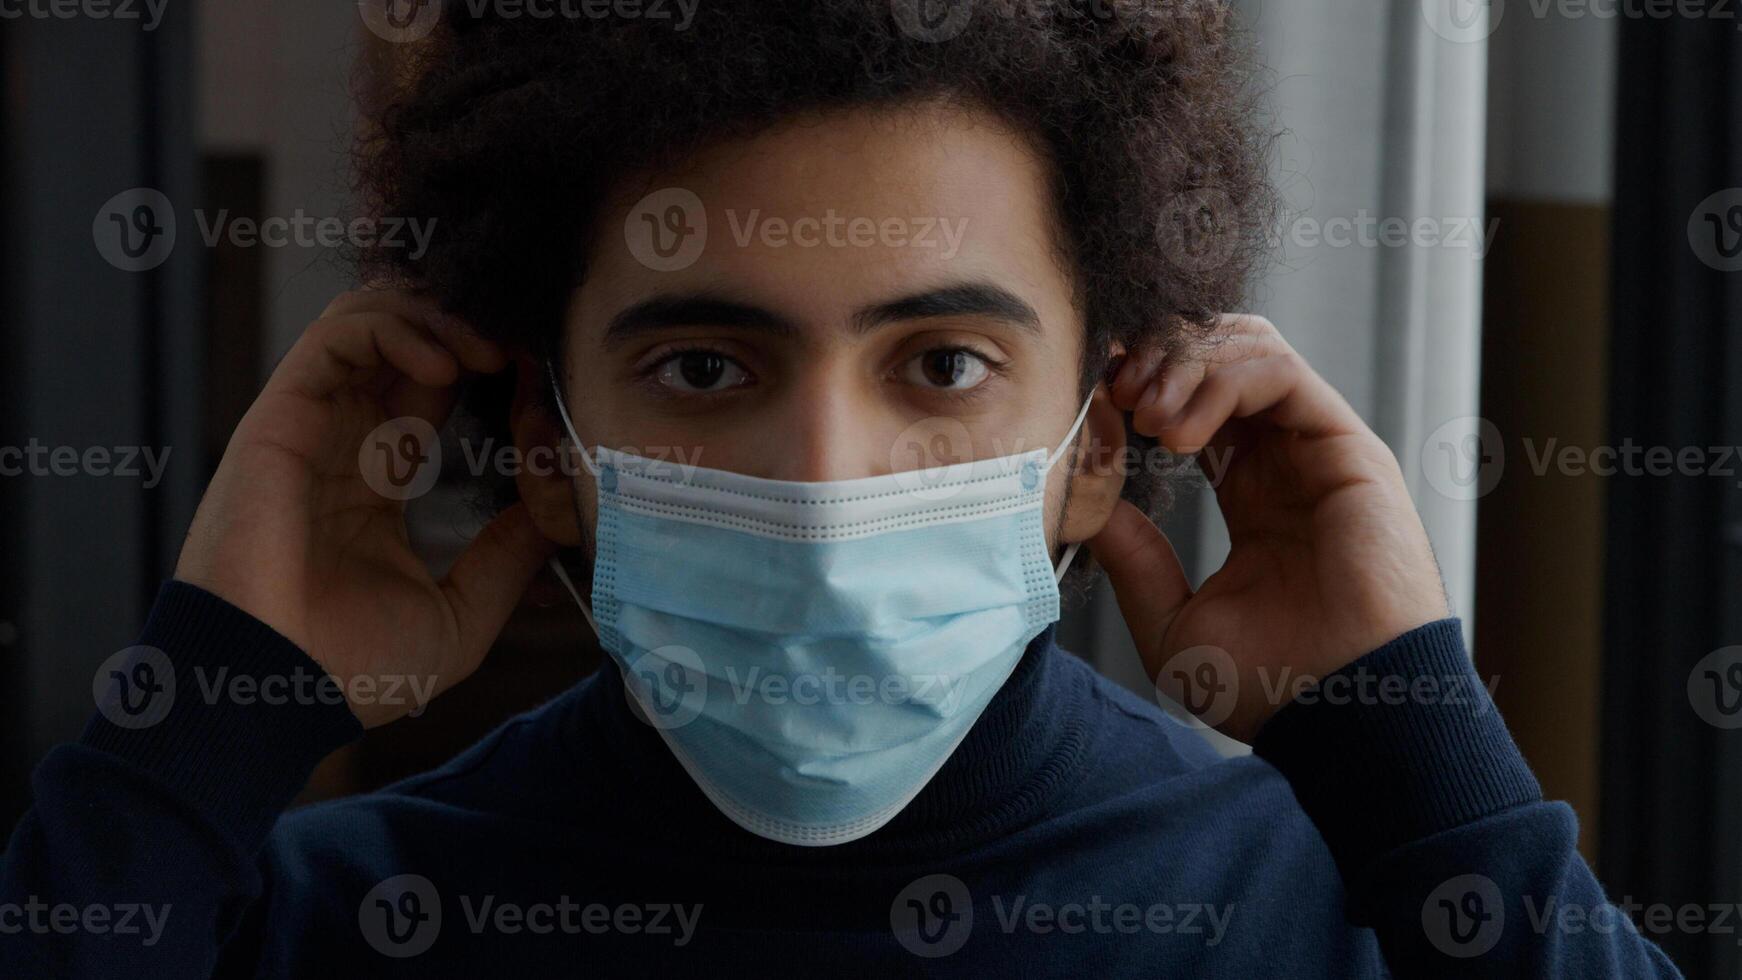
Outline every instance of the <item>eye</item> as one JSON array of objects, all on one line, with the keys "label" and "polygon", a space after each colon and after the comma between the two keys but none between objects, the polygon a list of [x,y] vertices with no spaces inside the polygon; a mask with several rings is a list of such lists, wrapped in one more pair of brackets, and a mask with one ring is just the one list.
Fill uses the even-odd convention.
[{"label": "eye", "polygon": [[710,350],[692,350],[677,353],[657,364],[653,375],[661,385],[686,393],[705,393],[723,391],[749,382],[749,373],[729,357]]},{"label": "eye", "polygon": [[979,386],[990,374],[992,370],[983,356],[963,348],[940,348],[923,353],[910,362],[903,374],[909,382],[940,390],[964,391]]}]

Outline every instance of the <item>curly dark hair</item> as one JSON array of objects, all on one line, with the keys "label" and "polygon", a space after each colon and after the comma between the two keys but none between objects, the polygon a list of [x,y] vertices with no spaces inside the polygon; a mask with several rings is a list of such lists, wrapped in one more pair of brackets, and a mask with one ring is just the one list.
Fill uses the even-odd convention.
[{"label": "curly dark hair", "polygon": [[[1208,334],[1216,315],[1242,305],[1274,205],[1266,172],[1268,135],[1258,126],[1249,47],[1223,0],[954,0],[957,16],[944,32],[916,29],[919,0],[700,0],[688,25],[653,17],[507,16],[494,4],[449,2],[435,31],[418,43],[384,46],[362,62],[359,93],[365,125],[353,155],[362,205],[367,213],[436,219],[430,244],[420,256],[399,248],[371,248],[355,256],[363,282],[426,291],[486,335],[543,357],[560,354],[562,322],[601,203],[619,178],[680,159],[706,143],[752,135],[800,113],[950,100],[989,112],[1029,137],[1052,171],[1060,236],[1086,325],[1083,393],[1109,370],[1108,346],[1171,350]],[[1126,497],[1153,514],[1167,503],[1166,480],[1140,466],[1127,482]],[[499,386],[467,403],[486,418],[504,396]]]}]

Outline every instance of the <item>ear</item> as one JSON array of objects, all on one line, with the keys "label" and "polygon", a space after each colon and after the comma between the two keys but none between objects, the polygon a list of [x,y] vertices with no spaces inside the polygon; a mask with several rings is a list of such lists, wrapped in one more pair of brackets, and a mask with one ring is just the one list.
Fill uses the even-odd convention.
[{"label": "ear", "polygon": [[547,407],[558,394],[549,391],[549,376],[542,364],[524,353],[516,359],[516,388],[510,412],[510,425],[520,459],[528,461],[518,471],[516,480],[519,496],[524,501],[540,534],[563,547],[578,547],[582,542],[572,479],[574,464],[578,465],[578,447],[571,446],[559,417]]},{"label": "ear", "polygon": [[1126,447],[1126,428],[1123,414],[1114,404],[1105,383],[1096,387],[1076,451],[1068,457],[1075,463],[1068,505],[1060,538],[1063,543],[1077,543],[1093,538],[1105,527],[1117,507],[1126,478],[1124,459]]}]

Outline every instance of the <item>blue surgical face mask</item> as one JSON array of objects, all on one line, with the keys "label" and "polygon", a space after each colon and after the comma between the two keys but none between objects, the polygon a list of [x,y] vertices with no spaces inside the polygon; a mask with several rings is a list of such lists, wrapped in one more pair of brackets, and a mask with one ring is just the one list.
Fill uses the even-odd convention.
[{"label": "blue surgical face mask", "polygon": [[[937,773],[1014,669],[1029,642],[1059,616],[1058,583],[1076,550],[1072,545],[1058,570],[1053,568],[1043,528],[1046,475],[1075,438],[1089,407],[1087,402],[1060,447],[929,470],[822,483],[776,481],[640,457],[599,447],[583,455],[598,487],[596,553],[590,610],[559,565],[552,562],[621,671],[630,697],[703,792],[731,821],[760,836],[795,845],[831,846],[869,835],[899,813]],[[558,387],[556,402],[571,440],[582,447]]]}]

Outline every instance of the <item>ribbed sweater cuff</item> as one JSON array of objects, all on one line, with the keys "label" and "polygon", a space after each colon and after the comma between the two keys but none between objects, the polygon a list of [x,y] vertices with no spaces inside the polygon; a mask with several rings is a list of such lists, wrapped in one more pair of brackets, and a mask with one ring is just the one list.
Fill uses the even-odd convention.
[{"label": "ribbed sweater cuff", "polygon": [[[108,668],[100,680],[109,693],[81,737],[82,745],[121,757],[149,774],[247,846],[262,842],[279,814],[300,790],[321,758],[362,735],[362,727],[329,682],[322,668],[289,640],[240,609],[196,586],[172,580],[162,585],[132,657]],[[164,671],[173,672],[173,684],[164,683]]]},{"label": "ribbed sweater cuff", "polygon": [[1287,777],[1301,805],[1323,835],[1346,880],[1351,880],[1379,856],[1405,844],[1541,798],[1541,790],[1468,658],[1458,619],[1445,619],[1410,631],[1325,679],[1311,693],[1285,706],[1261,731],[1253,750]]}]

